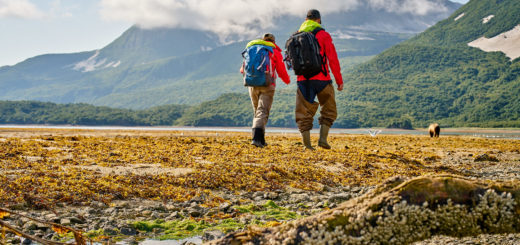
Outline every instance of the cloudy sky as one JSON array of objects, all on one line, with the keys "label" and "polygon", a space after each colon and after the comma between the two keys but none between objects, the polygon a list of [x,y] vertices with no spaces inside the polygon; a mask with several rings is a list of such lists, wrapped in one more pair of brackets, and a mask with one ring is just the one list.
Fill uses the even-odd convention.
[{"label": "cloudy sky", "polygon": [[[310,8],[317,8],[324,13],[339,10],[346,10],[355,8],[359,1],[368,1],[375,8],[381,8],[390,11],[424,14],[433,11],[440,11],[435,0],[271,0],[228,0],[224,1],[220,0],[0,0],[0,66],[13,65],[26,59],[37,55],[49,53],[68,53],[98,49],[108,44],[120,35],[133,24],[136,23],[145,28],[164,27],[183,27],[234,33],[245,33],[249,31],[244,24],[261,22],[262,27],[272,24],[267,21],[270,17],[286,14],[300,15]],[[465,4],[468,0],[453,0]],[[407,4],[396,4],[403,1]],[[254,6],[261,2],[261,6]]]}]

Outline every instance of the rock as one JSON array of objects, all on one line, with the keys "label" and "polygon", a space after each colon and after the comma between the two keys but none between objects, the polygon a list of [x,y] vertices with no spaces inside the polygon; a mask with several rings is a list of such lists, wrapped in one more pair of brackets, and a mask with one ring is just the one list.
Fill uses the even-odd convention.
[{"label": "rock", "polygon": [[82,219],[77,217],[70,217],[69,219],[72,224],[84,224],[85,222],[86,221]]},{"label": "rock", "polygon": [[205,216],[209,216],[210,217],[217,214],[219,212],[215,209],[210,209],[210,210],[206,212]]},{"label": "rock", "polygon": [[201,196],[197,196],[197,197],[192,198],[190,202],[194,203],[192,202],[199,203],[203,203],[204,201],[204,200]]},{"label": "rock", "polygon": [[309,197],[308,194],[304,193],[300,194],[291,194],[289,198],[291,203],[305,202],[309,201]]},{"label": "rock", "polygon": [[13,238],[10,242],[12,244],[20,244],[21,243],[21,239],[18,237]]},{"label": "rock", "polygon": [[180,217],[179,212],[175,211],[173,212],[167,217],[166,216],[166,220],[174,220]]},{"label": "rock", "polygon": [[52,221],[58,217],[54,214],[52,213],[50,214],[48,214],[44,215],[44,220],[47,221]]},{"label": "rock", "polygon": [[[346,244],[350,243],[369,244],[412,244],[438,235],[455,236],[462,234],[473,236],[485,233],[520,233],[520,208],[517,203],[520,198],[520,180],[490,182],[483,180],[477,181],[454,175],[442,175],[433,177],[419,177],[411,179],[400,177],[392,178],[362,197],[349,200],[336,209],[326,210],[316,215],[272,227],[245,230],[228,234],[219,240],[210,242],[209,244],[239,244],[243,241],[252,241],[256,244]],[[479,242],[433,243],[431,244],[498,244],[489,239],[483,239]],[[486,217],[481,220],[474,217]]]},{"label": "rock", "polygon": [[189,241],[183,241],[185,242],[181,243],[181,245],[198,245],[194,243]]},{"label": "rock", "polygon": [[134,228],[128,227],[124,227],[120,229],[120,233],[124,235],[130,236],[134,236],[138,233],[137,232]]},{"label": "rock", "polygon": [[30,221],[28,222],[23,225],[23,229],[28,231],[35,230],[39,227],[38,226],[34,221]]},{"label": "rock", "polygon": [[161,211],[163,212],[167,211],[167,209],[165,205],[163,204],[159,204],[155,205],[152,209],[157,211]]},{"label": "rock", "polygon": [[129,238],[124,240],[125,243],[126,241],[126,244],[133,245],[137,245],[138,243],[138,242],[135,237],[131,237]]},{"label": "rock", "polygon": [[187,211],[190,216],[193,217],[200,217],[202,215],[201,211],[195,208],[189,208]]},{"label": "rock", "polygon": [[103,231],[106,235],[108,235],[112,236],[117,234],[118,232],[112,227],[106,227],[108,228],[104,228]]},{"label": "rock", "polygon": [[161,214],[160,216],[157,212],[152,212],[152,215],[151,213],[150,218],[154,219],[158,219],[161,218]]},{"label": "rock", "polygon": [[167,204],[169,205],[165,205],[167,206],[165,207],[167,211],[180,211],[180,208],[174,205],[170,204]]},{"label": "rock", "polygon": [[60,220],[60,224],[66,226],[72,225],[71,224],[71,220],[68,218],[63,218]]},{"label": "rock", "polygon": [[499,162],[499,160],[494,156],[489,155],[484,153],[485,154],[477,155],[474,159],[474,161],[477,162],[489,161],[492,162]]},{"label": "rock", "polygon": [[226,235],[221,231],[219,230],[213,230],[211,231],[205,231],[203,235],[202,236],[202,241],[205,242],[221,238],[222,237]]},{"label": "rock", "polygon": [[269,192],[264,194],[264,199],[274,200],[278,198],[279,196],[279,194],[275,192]]},{"label": "rock", "polygon": [[109,208],[104,210],[104,213],[108,214],[112,214],[117,213],[117,209],[113,207],[111,207]]},{"label": "rock", "polygon": [[229,212],[231,208],[231,204],[227,203],[224,203],[220,205],[218,209],[222,212],[227,213]]},{"label": "rock", "polygon": [[335,194],[329,197],[328,201],[330,202],[328,203],[339,203],[351,199],[351,195],[347,193],[342,193],[338,194]]},{"label": "rock", "polygon": [[54,234],[53,233],[49,233],[45,235],[44,234],[43,239],[47,240],[51,240],[53,238]]},{"label": "rock", "polygon": [[32,244],[32,240],[30,239],[25,238],[22,243],[24,245],[28,245]]},{"label": "rock", "polygon": [[92,206],[99,209],[103,209],[107,207],[107,205],[102,202],[95,201],[91,203],[91,207]]},{"label": "rock", "polygon": [[145,210],[140,213],[144,216],[150,216],[152,213],[153,212],[149,210]]},{"label": "rock", "polygon": [[253,198],[259,197],[263,198],[265,194],[264,192],[258,191],[259,192],[255,192],[253,195]]}]

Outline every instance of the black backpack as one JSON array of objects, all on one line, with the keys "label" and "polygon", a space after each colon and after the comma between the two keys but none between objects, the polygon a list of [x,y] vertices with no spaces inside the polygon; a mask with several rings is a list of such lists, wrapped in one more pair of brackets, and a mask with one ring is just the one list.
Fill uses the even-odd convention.
[{"label": "black backpack", "polygon": [[285,60],[289,69],[293,68],[296,75],[302,75],[308,80],[321,72],[327,77],[326,61],[326,57],[320,55],[320,46],[315,36],[320,31],[325,29],[317,28],[312,32],[296,32],[287,40],[285,48]]}]

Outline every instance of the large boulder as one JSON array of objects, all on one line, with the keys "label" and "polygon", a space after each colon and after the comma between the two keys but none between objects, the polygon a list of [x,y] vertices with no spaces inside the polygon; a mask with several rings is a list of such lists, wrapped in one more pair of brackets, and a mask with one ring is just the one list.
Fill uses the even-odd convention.
[{"label": "large boulder", "polygon": [[399,177],[391,179],[365,195],[348,201],[335,208],[316,215],[271,228],[251,228],[245,231],[229,234],[219,240],[212,241],[207,244],[408,244],[426,239],[435,235],[462,236],[475,236],[481,234],[516,233],[520,232],[520,185],[518,181],[513,182],[479,181],[457,176],[444,175],[438,176],[419,177],[410,180]]}]

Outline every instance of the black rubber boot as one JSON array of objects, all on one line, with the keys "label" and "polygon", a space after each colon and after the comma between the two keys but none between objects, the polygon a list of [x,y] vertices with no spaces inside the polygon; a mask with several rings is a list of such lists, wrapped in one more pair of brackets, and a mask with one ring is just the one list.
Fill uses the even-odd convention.
[{"label": "black rubber boot", "polygon": [[263,133],[263,129],[261,128],[253,128],[252,130],[253,138],[251,144],[251,145],[255,145],[257,147],[263,148],[264,146],[261,141],[262,139]]}]

